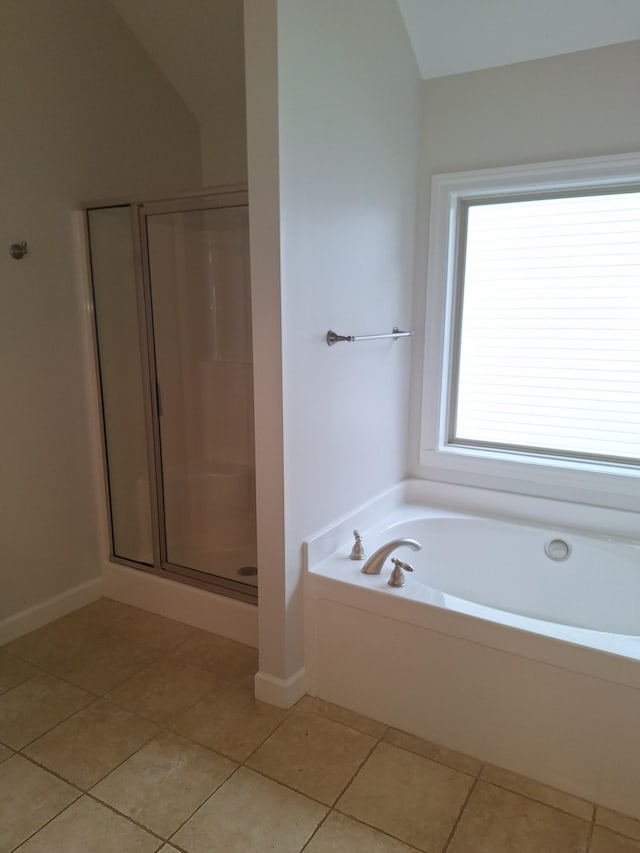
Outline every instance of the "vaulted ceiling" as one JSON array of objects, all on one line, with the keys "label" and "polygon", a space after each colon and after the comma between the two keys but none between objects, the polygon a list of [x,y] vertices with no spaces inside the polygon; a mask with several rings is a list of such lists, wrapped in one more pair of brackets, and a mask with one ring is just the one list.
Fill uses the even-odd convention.
[{"label": "vaulted ceiling", "polygon": [[[398,0],[423,78],[429,78],[519,62],[627,41],[640,40],[640,0]],[[220,115],[244,105],[242,0],[111,0],[114,7],[202,125],[210,120],[212,108]],[[327,14],[331,14],[331,0],[313,0],[327,5]]]},{"label": "vaulted ceiling", "polygon": [[640,39],[640,0],[398,0],[423,78],[429,78],[509,64]]}]

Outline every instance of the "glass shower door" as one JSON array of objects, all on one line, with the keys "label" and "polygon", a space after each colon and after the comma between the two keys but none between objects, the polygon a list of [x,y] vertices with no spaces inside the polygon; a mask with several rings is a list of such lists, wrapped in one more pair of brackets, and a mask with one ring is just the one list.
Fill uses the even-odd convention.
[{"label": "glass shower door", "polygon": [[160,498],[164,504],[163,564],[247,583],[256,583],[255,479],[248,225],[247,206],[175,210],[164,212],[142,208],[147,235],[150,312],[155,360],[158,421],[158,451],[161,480]]},{"label": "glass shower door", "polygon": [[102,402],[103,429],[106,457],[105,471],[108,485],[112,558],[152,566],[155,560],[154,547],[154,520],[156,507],[152,500],[153,490],[149,475],[151,453],[146,414],[148,376],[146,372],[146,350],[140,338],[138,290],[135,269],[136,248],[130,208],[125,205],[89,210],[87,215],[92,267],[92,281]]}]

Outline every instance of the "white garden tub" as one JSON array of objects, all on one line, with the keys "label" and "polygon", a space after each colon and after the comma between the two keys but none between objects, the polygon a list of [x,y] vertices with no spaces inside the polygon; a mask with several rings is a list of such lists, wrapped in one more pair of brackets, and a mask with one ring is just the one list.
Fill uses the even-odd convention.
[{"label": "white garden tub", "polygon": [[424,547],[419,553],[402,546],[393,554],[414,567],[403,588],[389,587],[390,560],[379,576],[363,575],[361,563],[349,560],[351,542],[325,557],[329,541],[345,534],[346,523],[309,541],[305,588],[305,660],[308,692],[402,729],[640,818],[640,541],[536,523],[518,523],[436,507],[408,504],[397,506],[363,532],[367,556],[381,544],[397,538],[416,538]]}]

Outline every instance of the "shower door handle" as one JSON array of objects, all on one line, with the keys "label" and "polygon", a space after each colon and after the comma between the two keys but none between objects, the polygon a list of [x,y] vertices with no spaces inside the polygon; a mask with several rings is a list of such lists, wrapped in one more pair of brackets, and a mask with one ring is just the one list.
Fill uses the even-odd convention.
[{"label": "shower door handle", "polygon": [[158,381],[156,379],[156,404],[158,417],[161,417],[163,413],[160,388]]}]

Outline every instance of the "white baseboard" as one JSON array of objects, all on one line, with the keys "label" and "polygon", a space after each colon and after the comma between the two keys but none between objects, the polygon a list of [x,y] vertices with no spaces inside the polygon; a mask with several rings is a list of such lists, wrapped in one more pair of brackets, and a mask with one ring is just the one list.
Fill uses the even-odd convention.
[{"label": "white baseboard", "polygon": [[103,596],[116,600],[223,636],[254,647],[258,647],[258,609],[255,605],[222,596],[200,588],[180,583],[120,564],[110,563],[103,567]]},{"label": "white baseboard", "polygon": [[305,693],[305,669],[304,666],[287,679],[277,678],[261,671],[256,674],[254,681],[255,698],[284,709],[292,707]]},{"label": "white baseboard", "polygon": [[102,578],[97,578],[79,585],[65,592],[48,599],[0,621],[0,646],[70,613],[75,610],[100,598],[102,594]]}]

